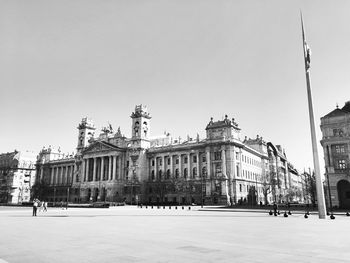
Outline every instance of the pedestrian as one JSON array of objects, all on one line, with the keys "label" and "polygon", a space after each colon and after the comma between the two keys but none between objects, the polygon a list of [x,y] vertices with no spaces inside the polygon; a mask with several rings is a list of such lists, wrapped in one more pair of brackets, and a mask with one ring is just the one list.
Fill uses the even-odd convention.
[{"label": "pedestrian", "polygon": [[43,212],[44,210],[44,201],[41,201],[40,204],[40,210],[39,211]]},{"label": "pedestrian", "polygon": [[63,201],[61,199],[60,205],[61,209],[65,209],[63,207]]},{"label": "pedestrian", "polygon": [[38,201],[39,200],[35,199],[33,201],[33,215],[31,216],[37,216]]},{"label": "pedestrian", "polygon": [[47,212],[47,202],[45,201],[42,203],[44,204],[43,207],[44,210],[42,211]]},{"label": "pedestrian", "polygon": [[274,201],[273,208],[275,217],[276,215],[277,217],[277,212],[278,206]]}]

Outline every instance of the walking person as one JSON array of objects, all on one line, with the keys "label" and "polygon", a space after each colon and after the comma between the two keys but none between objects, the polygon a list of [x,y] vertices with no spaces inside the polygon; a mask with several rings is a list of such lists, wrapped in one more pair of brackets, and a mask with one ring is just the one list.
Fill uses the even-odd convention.
[{"label": "walking person", "polygon": [[43,211],[46,212],[47,212],[47,203],[45,200],[43,203]]},{"label": "walking person", "polygon": [[33,215],[31,216],[37,216],[38,201],[37,199],[34,199],[33,204]]}]

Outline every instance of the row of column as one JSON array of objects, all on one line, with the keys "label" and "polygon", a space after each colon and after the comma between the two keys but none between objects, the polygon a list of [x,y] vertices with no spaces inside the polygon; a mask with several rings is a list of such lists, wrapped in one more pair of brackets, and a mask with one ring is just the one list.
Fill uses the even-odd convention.
[{"label": "row of column", "polygon": [[122,161],[123,157],[120,155],[117,156],[113,155],[108,155],[110,156],[105,156],[88,158],[84,158],[82,164],[82,182],[93,181],[101,181],[122,179]]},{"label": "row of column", "polygon": [[[196,156],[196,164],[192,160],[192,164],[196,165],[191,165],[191,160],[192,155],[191,153],[172,155],[162,155],[164,156],[154,158],[149,160],[150,173],[150,175],[152,170],[154,170],[156,174],[157,174],[160,169],[165,175],[167,160],[170,159],[170,163],[167,166],[168,167],[170,171],[170,175],[173,176],[175,175],[176,163],[174,166],[174,160],[179,159],[178,165],[179,177],[182,177],[184,168],[186,167],[188,171],[187,176],[189,178],[191,178],[193,174],[192,170],[195,166],[196,167],[197,173],[196,177],[198,177],[203,173],[200,169],[200,157],[202,153],[201,154],[198,150],[194,156]],[[210,151],[206,152],[206,172],[208,177],[210,177]],[[185,164],[182,160],[182,156],[188,157],[187,158],[187,164]],[[162,159],[162,163],[160,166],[158,163],[158,159],[160,158]],[[152,161],[154,161],[154,166],[152,166]]]},{"label": "row of column", "polygon": [[75,170],[75,168],[74,164],[70,164],[72,165],[58,166],[53,166],[51,169],[51,179],[50,184],[53,185],[70,185],[73,181],[74,174]]}]

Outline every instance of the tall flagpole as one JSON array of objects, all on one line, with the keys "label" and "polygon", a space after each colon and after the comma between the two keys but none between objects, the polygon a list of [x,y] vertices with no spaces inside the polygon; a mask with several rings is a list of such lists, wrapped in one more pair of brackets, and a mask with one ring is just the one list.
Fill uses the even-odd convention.
[{"label": "tall flagpole", "polygon": [[305,41],[304,28],[302,16],[302,12],[301,14],[302,35],[303,41],[303,46],[304,56],[305,68],[306,78],[307,90],[308,102],[309,114],[311,134],[314,168],[316,180],[316,185],[317,197],[319,217],[321,219],[326,219],[326,210],[323,185],[321,178],[319,162],[315,129],[315,124],[314,119],[312,99],[311,91],[310,76],[310,50]]}]

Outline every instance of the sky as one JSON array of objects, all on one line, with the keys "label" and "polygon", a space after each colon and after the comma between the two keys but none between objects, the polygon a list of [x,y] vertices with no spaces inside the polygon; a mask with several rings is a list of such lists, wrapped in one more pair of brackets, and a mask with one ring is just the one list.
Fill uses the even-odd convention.
[{"label": "sky", "polygon": [[[148,1],[106,0],[102,1],[82,0],[34,0],[28,1],[0,0],[0,152],[19,150],[39,151],[44,146],[59,146],[65,152],[73,152],[77,144],[78,125],[82,118],[87,116],[93,119],[98,130],[111,123],[115,130],[120,126],[122,133],[129,137],[131,133],[131,114],[137,104],[146,104],[151,115],[151,135],[160,135],[167,131],[176,137],[205,136],[205,128],[211,117],[220,121],[226,114],[237,121],[241,129],[241,137],[247,136],[253,138],[259,135],[276,145],[282,145],[290,162],[299,170],[313,166],[301,32],[300,9],[303,13],[307,41],[312,50],[311,65],[311,81],[317,140],[321,140],[320,118],[335,109],[337,102],[341,108],[349,99],[350,69],[350,1],[340,1],[333,5],[331,1],[229,0],[160,0]],[[322,147],[318,144],[321,168],[324,166]]]}]

